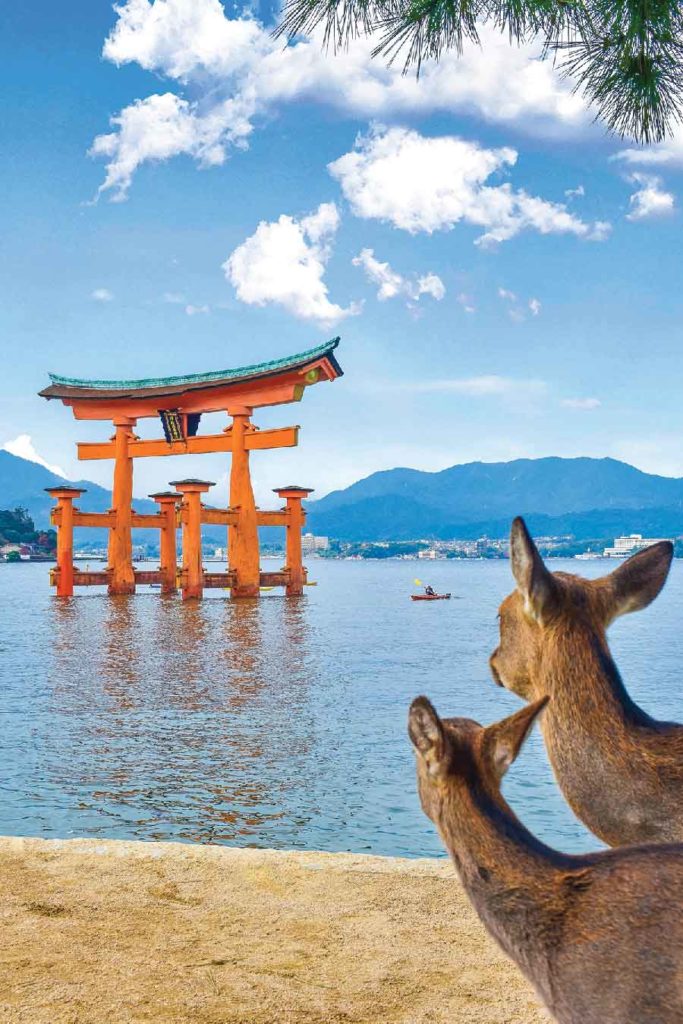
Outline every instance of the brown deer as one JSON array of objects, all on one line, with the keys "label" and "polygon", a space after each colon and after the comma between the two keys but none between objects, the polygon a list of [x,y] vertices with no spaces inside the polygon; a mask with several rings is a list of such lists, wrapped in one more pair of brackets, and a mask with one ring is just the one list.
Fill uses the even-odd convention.
[{"label": "brown deer", "polygon": [[635,704],[625,689],[607,644],[606,629],[617,616],[646,607],[659,593],[667,577],[674,551],[670,542],[659,542],[635,554],[609,575],[592,581],[566,573],[551,573],[544,564],[521,517],[512,524],[510,558],[517,589],[500,606],[500,643],[489,660],[494,680],[530,702],[548,695],[553,699],[540,724],[549,758],[561,791],[575,813],[593,833],[609,845],[683,840],[683,725],[654,720]]},{"label": "brown deer", "polygon": [[580,856],[564,855],[543,845],[519,821],[500,793],[500,781],[549,698],[538,700],[506,719],[486,728],[467,718],[441,719],[425,697],[418,697],[411,706],[408,729],[416,752],[418,784],[422,808],[436,826],[452,858],[465,891],[487,930],[533,985],[558,1024],[683,1024],[683,844],[631,847]]}]

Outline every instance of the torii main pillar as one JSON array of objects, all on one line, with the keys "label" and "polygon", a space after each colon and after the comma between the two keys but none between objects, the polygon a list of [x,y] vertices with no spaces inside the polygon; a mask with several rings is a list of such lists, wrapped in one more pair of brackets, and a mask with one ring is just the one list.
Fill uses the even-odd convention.
[{"label": "torii main pillar", "polygon": [[115,430],[114,438],[115,458],[112,498],[112,510],[114,514],[114,523],[110,529],[108,548],[108,566],[110,572],[108,590],[110,594],[133,594],[135,590],[135,580],[132,555],[133,477],[133,460],[129,451],[129,443],[136,438],[132,430],[136,424],[136,419],[124,416],[118,416],[113,419]]},{"label": "torii main pillar", "polygon": [[250,472],[249,451],[246,446],[247,436],[256,430],[251,422],[252,408],[244,406],[230,406],[227,413],[232,416],[232,425],[227,429],[232,439],[229,502],[230,510],[237,513],[237,524],[228,526],[228,567],[233,573],[234,584],[231,589],[231,596],[240,598],[259,597],[260,563],[257,512]]}]

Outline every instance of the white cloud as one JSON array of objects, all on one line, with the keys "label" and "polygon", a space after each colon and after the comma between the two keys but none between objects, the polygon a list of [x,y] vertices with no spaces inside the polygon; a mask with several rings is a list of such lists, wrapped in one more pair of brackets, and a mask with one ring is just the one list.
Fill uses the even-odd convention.
[{"label": "white cloud", "polygon": [[630,211],[627,215],[627,219],[633,221],[666,214],[671,212],[674,207],[674,195],[661,189],[661,179],[656,176],[637,172],[628,177],[629,182],[640,187],[631,196],[629,201]]},{"label": "white cloud", "polygon": [[416,277],[412,280],[404,277],[392,269],[388,263],[377,260],[372,248],[365,248],[352,261],[353,265],[361,267],[370,281],[379,286],[377,294],[378,300],[384,301],[398,296],[402,296],[414,302],[419,300],[422,295],[429,295],[439,302],[445,295],[446,289],[440,277],[432,272]]},{"label": "white cloud", "polygon": [[591,397],[586,398],[573,398],[563,399],[560,403],[562,407],[576,411],[591,411],[600,407],[602,403],[599,399]]},{"label": "white cloud", "polygon": [[683,126],[679,125],[671,137],[658,144],[647,147],[632,147],[620,151],[614,158],[634,166],[649,166],[662,165],[683,166]]},{"label": "white cloud", "polygon": [[509,147],[491,150],[454,136],[425,137],[412,129],[378,127],[358,138],[354,149],[328,165],[330,172],[338,181],[354,213],[361,218],[376,218],[413,233],[452,229],[457,223],[463,222],[487,229],[475,242],[484,246],[508,240],[526,228],[543,234],[566,233],[588,239],[604,239],[607,226],[601,222],[591,226],[568,211],[565,205],[549,201],[512,188],[510,184],[490,185],[486,181],[516,164],[517,152]]},{"label": "white cloud", "polygon": [[106,177],[99,191],[124,199],[136,170],[144,163],[186,154],[205,167],[223,163],[232,147],[245,147],[256,120],[295,100],[332,106],[350,116],[393,118],[408,114],[475,112],[493,123],[517,123],[523,130],[565,134],[583,130],[589,122],[584,103],[560,77],[549,61],[539,60],[540,45],[510,46],[505,36],[492,29],[482,29],[483,47],[466,44],[462,57],[450,51],[438,62],[424,62],[419,79],[370,56],[376,40],[361,37],[335,55],[322,45],[322,32],[285,47],[252,17],[227,18],[219,0],[125,0],[116,7],[118,21],[104,45],[103,56],[117,65],[135,62],[144,69],[189,89],[191,100],[168,91],[137,100],[110,120],[114,131],[96,138],[90,153],[107,161]]},{"label": "white cloud", "polygon": [[323,277],[331,252],[331,243],[341,220],[335,203],[322,203],[316,212],[300,219],[284,215],[274,222],[261,222],[254,233],[235,249],[223,266],[227,278],[234,287],[238,298],[247,304],[261,306],[271,303],[279,304],[297,317],[314,320],[326,327],[360,310],[354,305],[344,308],[330,301]]},{"label": "white cloud", "polygon": [[456,300],[466,313],[470,314],[474,314],[476,311],[473,298],[465,292],[461,292],[456,296]]},{"label": "white cloud", "polygon": [[497,375],[484,375],[484,376],[426,381],[418,381],[406,386],[412,391],[434,393],[443,392],[472,397],[523,397],[542,396],[547,392],[547,386],[544,381],[537,379],[524,379],[510,378]]},{"label": "white cloud", "polygon": [[66,479],[66,474],[62,468],[56,465],[49,464],[36,450],[33,444],[31,436],[27,434],[21,434],[12,440],[8,441],[3,444],[2,448],[15,456],[40,465],[57,475]]},{"label": "white cloud", "polygon": [[[523,306],[523,302],[520,302],[516,293],[502,287],[499,287],[497,292],[500,299],[504,302],[508,304],[508,315],[514,322],[518,323],[522,322],[527,318]],[[527,303],[527,307],[533,317],[539,316],[542,307],[540,300],[532,296]]]},{"label": "white cloud", "polygon": [[112,301],[114,297],[112,292],[105,288],[96,288],[91,294],[91,298],[96,301],[105,303]]},{"label": "white cloud", "polygon": [[192,304],[185,305],[185,313],[189,316],[202,315],[206,315],[210,313],[210,306],[206,305],[197,306]]},{"label": "white cloud", "polygon": [[583,185],[580,185],[573,189],[566,189],[564,193],[568,199],[581,198],[585,196],[585,189]]},{"label": "white cloud", "polygon": [[186,301],[185,297],[182,293],[172,292],[165,292],[162,297],[162,302],[170,304],[184,304]]}]

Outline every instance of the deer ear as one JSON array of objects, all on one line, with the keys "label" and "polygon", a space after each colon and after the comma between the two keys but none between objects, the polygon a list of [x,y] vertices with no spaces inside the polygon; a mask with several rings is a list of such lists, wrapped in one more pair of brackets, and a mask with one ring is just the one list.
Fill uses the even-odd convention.
[{"label": "deer ear", "polygon": [[503,720],[484,729],[484,750],[497,777],[501,779],[516,758],[536,719],[549,701],[549,696],[545,696],[539,700],[526,706],[522,710]]},{"label": "deer ear", "polygon": [[668,541],[661,541],[642,550],[629,558],[607,578],[611,586],[610,621],[624,614],[645,608],[658,596],[666,581],[673,557],[673,544]]},{"label": "deer ear", "polygon": [[550,615],[557,606],[558,598],[557,586],[552,575],[545,565],[531,537],[524,521],[521,517],[516,517],[512,524],[510,540],[510,557],[512,571],[519,591],[523,597],[527,613],[541,623]]},{"label": "deer ear", "polygon": [[420,696],[413,701],[409,710],[408,725],[408,734],[417,753],[424,761],[431,775],[438,775],[444,765],[446,756],[446,738],[442,722],[430,701],[425,696]]}]

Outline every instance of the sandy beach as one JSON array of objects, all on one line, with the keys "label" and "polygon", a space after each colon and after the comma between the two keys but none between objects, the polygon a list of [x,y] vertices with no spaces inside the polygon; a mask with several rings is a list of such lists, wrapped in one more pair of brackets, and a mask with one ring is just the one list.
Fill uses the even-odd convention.
[{"label": "sandy beach", "polygon": [[265,851],[165,843],[76,840],[70,841],[0,838],[0,870],[2,930],[1,1020],[7,1024],[113,1024],[124,1021],[163,1024],[344,1024],[350,1022],[418,1024],[532,1024],[545,1019],[529,986],[489,939],[466,902],[448,862],[336,854]]}]

